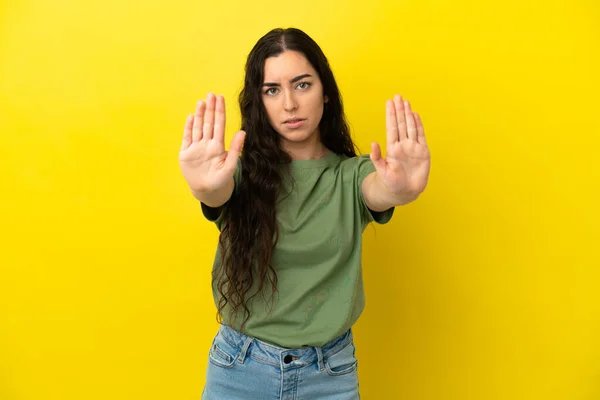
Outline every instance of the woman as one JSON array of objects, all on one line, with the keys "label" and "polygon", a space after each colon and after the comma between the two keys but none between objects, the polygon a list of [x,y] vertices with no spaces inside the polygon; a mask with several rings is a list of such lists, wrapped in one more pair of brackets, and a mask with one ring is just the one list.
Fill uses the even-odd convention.
[{"label": "woman", "polygon": [[187,118],[179,159],[182,172],[206,218],[215,222],[221,232],[213,270],[213,292],[220,326],[211,346],[203,399],[354,399],[359,398],[357,364],[351,328],[365,307],[361,267],[361,235],[369,222],[388,223],[395,207],[415,200],[426,187],[429,172],[430,158],[420,118],[399,95],[387,101],[387,155],[383,158],[378,144],[373,143],[371,155],[357,156],[345,118],[339,91],[326,57],[316,43],[302,31],[292,28],[271,30],[257,42],[247,58],[244,87],[239,97],[242,119],[241,129],[234,137],[228,152],[224,151],[225,107],[223,97],[209,94]]}]

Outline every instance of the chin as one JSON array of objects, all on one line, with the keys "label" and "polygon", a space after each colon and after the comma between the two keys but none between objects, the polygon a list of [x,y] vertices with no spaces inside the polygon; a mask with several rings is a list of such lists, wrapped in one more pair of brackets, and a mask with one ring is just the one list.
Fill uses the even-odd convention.
[{"label": "chin", "polygon": [[319,135],[316,131],[316,126],[315,128],[305,129],[290,130],[286,129],[278,132],[281,137],[286,140],[290,142],[294,142],[298,143],[307,141],[311,139],[315,135]]},{"label": "chin", "polygon": [[290,142],[304,142],[309,140],[313,135],[305,132],[300,132],[294,131],[296,132],[290,132],[282,133],[280,134],[283,139]]}]

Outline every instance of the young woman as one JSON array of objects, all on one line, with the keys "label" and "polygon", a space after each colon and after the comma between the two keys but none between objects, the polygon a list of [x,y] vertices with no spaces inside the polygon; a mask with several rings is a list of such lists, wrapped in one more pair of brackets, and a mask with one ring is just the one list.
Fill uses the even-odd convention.
[{"label": "young woman", "polygon": [[370,222],[385,223],[391,219],[395,207],[415,200],[426,187],[430,166],[430,157],[420,118],[398,94],[386,103],[387,134],[386,157],[382,158],[379,144],[373,143],[370,155],[357,156],[345,118],[339,90],[327,60],[319,46],[300,29],[271,30],[257,42],[247,58],[244,87],[239,97],[242,120],[241,129],[234,137],[228,152],[224,150],[225,108],[223,97],[209,93],[205,101],[199,101],[194,114],[187,118],[179,159],[182,172],[205,217],[221,230],[213,269],[213,292],[220,326],[211,346],[203,399],[254,399],[258,400],[293,399],[359,399],[357,365],[352,329],[365,305],[361,266],[361,234]]}]

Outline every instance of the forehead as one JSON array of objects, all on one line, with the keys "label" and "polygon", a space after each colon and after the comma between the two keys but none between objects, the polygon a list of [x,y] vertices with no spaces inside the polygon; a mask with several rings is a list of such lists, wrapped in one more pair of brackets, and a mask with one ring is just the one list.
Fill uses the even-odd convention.
[{"label": "forehead", "polygon": [[264,80],[269,81],[288,80],[299,75],[308,73],[314,76],[317,75],[315,70],[303,54],[299,52],[287,50],[276,57],[270,57],[265,60],[264,71]]}]

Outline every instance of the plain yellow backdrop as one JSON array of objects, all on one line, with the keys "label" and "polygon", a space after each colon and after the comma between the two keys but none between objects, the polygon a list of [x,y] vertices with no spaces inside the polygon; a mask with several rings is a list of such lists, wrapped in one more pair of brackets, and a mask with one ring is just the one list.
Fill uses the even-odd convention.
[{"label": "plain yellow backdrop", "polygon": [[355,139],[364,153],[372,140],[385,144],[385,100],[400,92],[421,113],[432,154],[430,185],[417,202],[397,209],[392,223],[365,231],[364,267],[367,307],[355,328],[361,392],[363,399],[458,400],[600,400],[599,147],[600,6],[594,1],[475,1],[469,0],[248,2],[244,1],[96,2],[3,0],[0,4],[0,220],[0,400],[200,399],[209,347],[217,328],[210,289],[210,272],[218,231],[205,220],[179,173],[177,157],[185,117],[208,91],[225,94],[228,109],[227,142],[240,125],[236,97],[242,85],[244,59],[258,38],[274,27],[299,26],[322,46],[336,74]]}]

